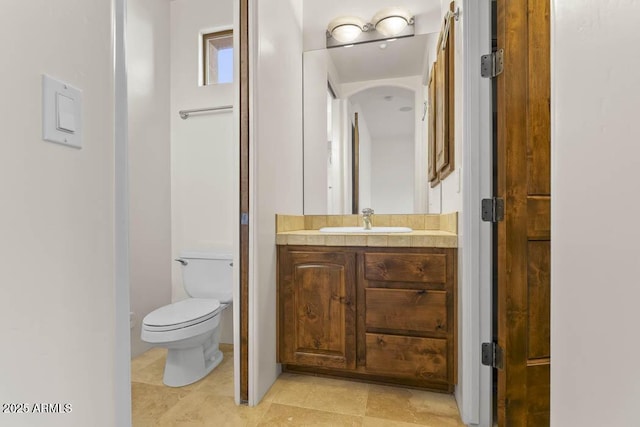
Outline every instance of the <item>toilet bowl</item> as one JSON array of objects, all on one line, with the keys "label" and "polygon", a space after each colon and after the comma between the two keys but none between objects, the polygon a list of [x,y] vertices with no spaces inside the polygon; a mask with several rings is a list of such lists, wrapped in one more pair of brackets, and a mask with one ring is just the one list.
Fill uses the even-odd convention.
[{"label": "toilet bowl", "polygon": [[182,264],[184,286],[189,298],[158,308],[144,317],[142,326],[141,339],[158,347],[168,348],[163,380],[164,384],[173,387],[185,386],[201,379],[213,370],[223,360],[223,355],[219,348],[221,313],[232,304],[232,255],[197,252],[185,252],[176,260]]}]

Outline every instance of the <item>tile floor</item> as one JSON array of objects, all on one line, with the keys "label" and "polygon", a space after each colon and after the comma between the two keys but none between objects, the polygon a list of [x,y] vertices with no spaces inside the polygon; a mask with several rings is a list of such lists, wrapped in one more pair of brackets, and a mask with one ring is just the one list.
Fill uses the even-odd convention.
[{"label": "tile floor", "polygon": [[134,427],[159,426],[195,426],[350,426],[383,427],[408,427],[418,425],[436,427],[462,426],[455,401],[451,395],[401,388],[286,373],[281,375],[260,404],[256,407],[236,406],[233,399],[233,350],[231,345],[221,345],[225,358],[215,370],[201,381],[182,388],[172,388],[162,385],[162,379],[166,350],[153,349],[132,360],[132,406]]}]

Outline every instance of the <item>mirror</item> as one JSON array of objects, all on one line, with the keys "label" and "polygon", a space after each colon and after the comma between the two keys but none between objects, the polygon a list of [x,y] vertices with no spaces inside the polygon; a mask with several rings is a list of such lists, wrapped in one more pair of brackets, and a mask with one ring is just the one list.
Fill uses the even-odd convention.
[{"label": "mirror", "polygon": [[426,124],[423,120],[426,106],[426,80],[438,33],[427,33],[410,37],[359,44],[351,47],[306,50],[303,54],[304,162],[304,214],[344,214],[359,213],[364,208],[371,207],[378,214],[423,213],[427,211]]}]

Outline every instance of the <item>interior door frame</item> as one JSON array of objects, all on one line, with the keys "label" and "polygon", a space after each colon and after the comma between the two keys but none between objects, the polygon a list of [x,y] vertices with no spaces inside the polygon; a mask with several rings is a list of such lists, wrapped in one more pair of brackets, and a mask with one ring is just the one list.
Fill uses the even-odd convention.
[{"label": "interior door frame", "polygon": [[[130,426],[132,421],[131,415],[130,336],[129,320],[130,300],[128,235],[129,225],[128,176],[128,120],[127,69],[125,50],[126,42],[126,18],[127,0],[114,0],[112,5],[114,54],[113,60],[114,66],[113,82],[114,88],[114,143],[115,193],[114,205],[115,215],[115,257],[115,305],[114,391],[116,398],[114,403],[116,424],[120,426]],[[238,13],[234,15],[234,27],[239,29],[238,75],[239,89],[236,97],[239,113],[238,137],[240,142],[238,154],[240,159],[238,173],[239,205],[239,287],[237,295],[239,300],[234,315],[234,346],[239,348],[234,357],[234,379],[240,378],[235,388],[235,400],[237,404],[247,402],[249,393],[248,358],[248,325],[249,319],[248,300],[249,231],[248,224],[243,224],[241,212],[248,212],[249,194],[249,35],[248,0],[234,0],[234,7]]]},{"label": "interior door frame", "polygon": [[239,403],[249,403],[249,301],[250,231],[249,227],[250,175],[250,116],[249,35],[249,0],[239,0],[239,7],[239,98],[239,139],[240,143],[239,152],[239,234],[239,318],[239,340],[238,358],[239,380]]},{"label": "interior door frame", "polygon": [[467,425],[489,427],[493,425],[492,412],[493,370],[481,364],[480,349],[483,342],[490,342],[492,338],[492,280],[493,270],[492,241],[492,226],[481,219],[481,200],[493,196],[493,160],[492,80],[481,77],[481,56],[490,53],[492,48],[491,19],[491,0],[463,0],[456,3],[460,10],[460,19],[455,25],[462,23],[462,29],[456,28],[456,50],[462,44],[461,73],[456,72],[456,78],[462,78],[462,84],[456,81],[456,86],[461,88],[462,102],[456,102],[456,110],[462,110],[463,117],[462,126],[456,126],[456,132],[462,132],[462,137],[455,136],[461,143],[461,161],[456,168],[463,168],[462,177],[458,176],[462,185],[462,207],[459,219],[461,232],[458,249],[459,283],[459,378],[456,394],[463,422]]},{"label": "interior door frame", "polygon": [[114,51],[113,63],[114,67],[113,81],[114,89],[114,166],[115,170],[114,183],[114,231],[115,305],[114,381],[113,388],[114,394],[115,424],[124,427],[131,426],[132,420],[131,378],[130,309],[129,246],[128,136],[128,111],[126,45],[126,20],[127,0],[113,0],[112,5],[112,35]]}]

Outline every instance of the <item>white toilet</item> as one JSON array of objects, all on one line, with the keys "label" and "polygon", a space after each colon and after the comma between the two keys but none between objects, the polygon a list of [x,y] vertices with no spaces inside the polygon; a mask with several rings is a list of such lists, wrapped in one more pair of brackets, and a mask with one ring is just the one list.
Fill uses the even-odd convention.
[{"label": "white toilet", "polygon": [[159,308],[144,317],[141,335],[143,341],[168,349],[163,381],[167,385],[173,387],[185,386],[201,379],[214,369],[223,359],[223,355],[219,348],[220,331],[219,327],[221,314],[232,303],[232,255],[198,252],[185,252],[176,260],[182,264],[182,273],[185,290],[190,298]]}]

